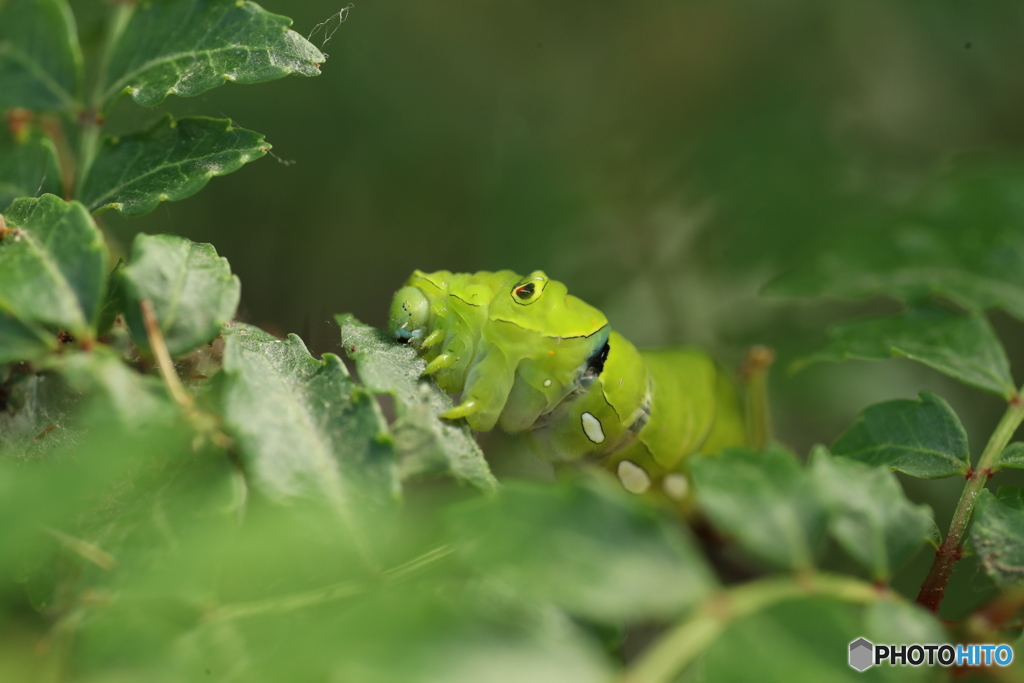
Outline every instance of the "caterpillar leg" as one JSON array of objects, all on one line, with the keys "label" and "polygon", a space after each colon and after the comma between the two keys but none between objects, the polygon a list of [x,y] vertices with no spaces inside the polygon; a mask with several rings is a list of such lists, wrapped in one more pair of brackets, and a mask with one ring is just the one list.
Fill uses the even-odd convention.
[{"label": "caterpillar leg", "polygon": [[515,378],[516,364],[510,361],[504,353],[495,346],[491,346],[483,352],[482,358],[470,369],[461,404],[443,413],[441,417],[449,419],[466,418],[473,430],[480,431],[488,431],[494,427],[506,403]]}]

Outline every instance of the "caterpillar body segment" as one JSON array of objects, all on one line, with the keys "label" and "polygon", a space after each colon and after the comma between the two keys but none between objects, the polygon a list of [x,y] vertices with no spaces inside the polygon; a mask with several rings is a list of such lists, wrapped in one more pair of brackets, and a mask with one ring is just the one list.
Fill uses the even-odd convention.
[{"label": "caterpillar body segment", "polygon": [[526,277],[507,271],[468,273],[415,271],[392,301],[388,330],[397,339],[413,344],[445,391],[462,394],[461,402],[442,417],[465,418],[473,429],[486,432],[496,425],[509,432],[531,431],[532,438],[546,458],[558,461],[598,460],[617,473],[625,488],[639,494],[654,486],[678,499],[686,495],[685,456],[697,452],[714,453],[727,446],[753,444],[736,384],[705,353],[686,348],[640,351],[610,327],[603,313],[568,293],[566,286],[537,270]]}]

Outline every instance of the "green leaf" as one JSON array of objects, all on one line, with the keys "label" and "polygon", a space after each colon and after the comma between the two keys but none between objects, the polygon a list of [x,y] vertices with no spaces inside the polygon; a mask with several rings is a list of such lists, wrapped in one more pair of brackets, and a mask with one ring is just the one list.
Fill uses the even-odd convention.
[{"label": "green leaf", "polygon": [[295,334],[282,341],[252,326],[237,324],[230,328],[224,352],[225,384],[222,395],[224,427],[236,441],[252,487],[266,496],[283,502],[300,497],[325,501],[364,548],[370,547],[367,526],[383,512],[392,510],[399,495],[399,484],[395,473],[394,452],[376,399],[352,380],[338,356],[326,353],[322,361],[313,358]]},{"label": "green leaf", "polygon": [[421,377],[426,364],[409,345],[397,343],[384,332],[363,324],[349,314],[335,316],[341,330],[342,343],[347,355],[355,361],[360,380],[371,392],[394,395],[396,418],[392,430],[400,459],[400,471],[403,478],[419,475],[445,473],[485,491],[494,491],[498,485],[469,427],[440,419],[438,415],[453,405],[449,396],[430,379]]},{"label": "green leaf", "polygon": [[270,146],[260,134],[233,126],[230,120],[195,117],[174,120],[169,114],[145,131],[117,138],[106,137],[87,173],[81,192],[81,201],[94,213],[113,207],[125,215],[141,215],[153,210],[160,202],[181,200],[194,194],[204,187],[212,177],[225,175],[241,168],[244,164],[264,156]]},{"label": "green leaf", "polygon": [[[43,328],[53,333],[63,330],[77,337],[91,337],[98,314],[107,268],[107,251],[100,232],[83,206],[77,202],[67,203],[51,194],[35,199],[20,199],[15,201],[4,215],[8,229],[0,233],[0,313],[6,313],[7,322],[0,322],[0,336],[25,340],[28,330],[37,335],[50,348],[56,347],[56,339],[43,334]],[[0,356],[10,356],[0,348]]]},{"label": "green leaf", "polygon": [[977,557],[988,575],[1001,590],[1008,590],[1024,583],[1024,500],[1019,489],[1002,487],[998,498],[987,489],[982,490],[977,499],[971,531],[971,541]]},{"label": "green leaf", "polygon": [[108,276],[106,286],[106,294],[97,325],[97,333],[101,336],[110,331],[118,316],[126,312],[127,301],[124,287],[123,272],[125,266],[123,258],[118,260],[118,262]]},{"label": "green leaf", "polygon": [[16,107],[42,111],[75,111],[80,107],[77,98],[82,62],[73,14],[64,0],[7,0],[0,3],[0,84],[0,111]]},{"label": "green leaf", "polygon": [[861,673],[848,665],[849,644],[862,636],[875,643],[941,643],[947,640],[944,630],[936,618],[917,607],[893,600],[881,600],[866,606],[843,603],[829,597],[809,597],[785,602],[732,622],[707,651],[700,672],[703,683],[730,683],[734,681],[784,681],[788,683],[854,683],[865,681],[915,682],[945,680],[945,672],[941,667],[873,666]]},{"label": "green leaf", "polygon": [[149,345],[140,306],[141,299],[148,299],[151,303],[169,351],[173,355],[183,354],[217,336],[224,325],[232,319],[237,308],[240,296],[240,281],[231,272],[226,259],[219,257],[212,245],[192,242],[184,238],[172,235],[150,235],[138,234],[133,244],[130,263],[121,272],[127,302],[126,309],[127,322],[137,345],[142,349],[148,349]]},{"label": "green leaf", "polygon": [[1003,451],[993,471],[1006,467],[1016,469],[1024,469],[1024,442],[1012,442]]},{"label": "green leaf", "polygon": [[842,435],[831,449],[832,454],[845,456],[873,465],[883,465],[919,478],[938,478],[966,474],[970,466],[967,436],[957,416],[943,399],[929,392],[920,392],[920,401],[900,399],[872,405],[863,411],[857,421]]},{"label": "green leaf", "polygon": [[749,552],[774,566],[791,569],[811,567],[814,550],[825,529],[827,514],[814,495],[812,484],[806,471],[802,469],[793,456],[777,448],[771,448],[763,452],[743,449],[728,449],[713,457],[694,457],[690,466],[695,488],[696,503],[709,518],[714,526],[736,538],[737,542]]},{"label": "green leaf", "polygon": [[870,572],[873,579],[887,582],[896,568],[928,540],[937,538],[938,532],[929,507],[912,504],[906,497],[896,477],[890,470],[865,464],[845,458],[833,458],[824,447],[817,447],[812,453],[811,471],[818,497],[829,510],[829,528],[831,534],[847,553]]},{"label": "green leaf", "polygon": [[852,321],[834,327],[829,333],[829,340],[824,348],[795,364],[797,368],[821,361],[841,361],[849,359],[882,360],[900,356],[920,362],[962,382],[1007,398],[1015,394],[1015,387],[1003,346],[985,317],[980,314],[960,315],[939,307],[912,308],[900,316],[891,316]]},{"label": "green leaf", "polygon": [[701,555],[681,529],[642,501],[629,496],[612,483],[603,481],[587,485],[514,482],[504,486],[496,497],[480,499],[452,507],[448,519],[465,559],[485,576],[503,580],[529,598],[555,602],[573,614],[605,622],[674,617],[705,596],[716,584]]},{"label": "green leaf", "polygon": [[268,12],[252,2],[231,0],[166,0],[140,3],[134,10],[117,43],[101,88],[100,106],[106,109],[121,93],[128,93],[142,106],[155,106],[172,94],[186,97],[198,95],[229,81],[243,84],[269,81],[292,74],[315,76],[326,56],[300,35],[288,29],[292,20]]},{"label": "green leaf", "polygon": [[59,194],[61,190],[61,178],[56,151],[50,139],[37,130],[31,128],[23,135],[15,136],[5,127],[0,130],[0,212],[4,211],[14,199],[21,197],[34,197],[44,193]]}]

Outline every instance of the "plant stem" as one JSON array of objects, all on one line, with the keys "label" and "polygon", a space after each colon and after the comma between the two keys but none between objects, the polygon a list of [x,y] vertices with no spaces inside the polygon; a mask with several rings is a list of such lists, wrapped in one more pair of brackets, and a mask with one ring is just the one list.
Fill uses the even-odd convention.
[{"label": "plant stem", "polygon": [[978,495],[997,467],[998,459],[1024,418],[1024,403],[1019,392],[1011,398],[1007,409],[988,442],[975,468],[970,472],[963,492],[959,500],[947,535],[936,551],[934,561],[915,601],[933,612],[937,612],[955,565],[962,555],[962,545]]},{"label": "plant stem", "polygon": [[673,680],[705,650],[733,620],[745,617],[781,602],[807,596],[822,595],[853,603],[868,603],[883,599],[899,599],[895,594],[853,577],[823,574],[803,575],[765,578],[722,591],[712,596],[696,609],[693,615],[664,635],[634,663],[622,680],[627,683],[659,683]]},{"label": "plant stem", "polygon": [[151,302],[147,299],[140,300],[140,306],[150,348],[162,378],[172,397],[189,415],[194,407],[193,397],[185,390],[175,369],[161,331]]}]

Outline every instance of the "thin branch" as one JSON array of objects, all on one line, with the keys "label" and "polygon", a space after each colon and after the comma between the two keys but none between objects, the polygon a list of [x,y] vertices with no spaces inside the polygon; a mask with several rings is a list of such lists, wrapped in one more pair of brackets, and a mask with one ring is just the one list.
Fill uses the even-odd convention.
[{"label": "thin branch", "polygon": [[193,398],[185,389],[180,380],[175,369],[151,302],[147,299],[141,299],[140,304],[143,319],[150,348],[164,382],[175,401],[186,411],[191,411],[194,406]]},{"label": "thin branch", "polygon": [[973,469],[967,479],[967,483],[959,500],[948,533],[936,552],[934,561],[915,601],[933,612],[937,612],[955,565],[962,555],[962,546],[978,495],[997,468],[1000,456],[1024,418],[1024,402],[1018,393],[1012,397],[1007,410],[994,431],[978,462],[977,468]]}]

